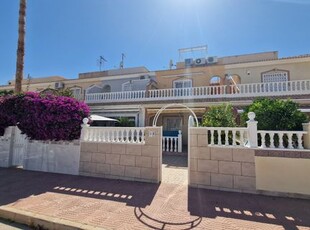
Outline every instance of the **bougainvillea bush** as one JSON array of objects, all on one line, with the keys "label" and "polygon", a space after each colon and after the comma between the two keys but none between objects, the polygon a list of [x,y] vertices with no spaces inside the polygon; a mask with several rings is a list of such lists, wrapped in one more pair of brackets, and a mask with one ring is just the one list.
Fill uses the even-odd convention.
[{"label": "bougainvillea bush", "polygon": [[18,118],[17,110],[15,109],[19,104],[19,102],[23,96],[21,95],[6,95],[1,97],[0,98],[0,136],[2,136],[3,135],[6,128],[7,127],[16,125]]},{"label": "bougainvillea bush", "polygon": [[10,125],[15,122],[21,131],[27,135],[31,140],[53,140],[57,141],[62,140],[70,140],[79,139],[81,130],[82,119],[89,116],[89,109],[86,104],[70,97],[60,96],[49,94],[40,95],[39,93],[29,92],[19,96],[13,96],[15,102],[15,106],[12,106],[12,110],[6,110],[0,109],[0,118],[5,112],[13,116],[13,121]]}]

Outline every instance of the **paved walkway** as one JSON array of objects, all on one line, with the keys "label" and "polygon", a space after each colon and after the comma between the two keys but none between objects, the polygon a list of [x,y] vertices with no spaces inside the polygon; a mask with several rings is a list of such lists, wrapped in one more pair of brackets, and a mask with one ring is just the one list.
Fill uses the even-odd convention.
[{"label": "paved walkway", "polygon": [[[280,198],[197,189],[189,188],[185,185],[179,185],[163,183],[155,184],[131,182],[55,174],[26,171],[19,169],[6,169],[0,168],[0,215],[5,215],[9,211],[24,214],[23,219],[35,217],[69,225],[74,223],[77,229],[102,229],[197,229],[310,229],[310,200]],[[55,228],[55,224],[51,228]]]},{"label": "paved walkway", "polygon": [[180,184],[187,185],[188,183],[188,167],[187,156],[166,155],[164,153],[162,161],[162,181],[163,183],[174,184]]}]

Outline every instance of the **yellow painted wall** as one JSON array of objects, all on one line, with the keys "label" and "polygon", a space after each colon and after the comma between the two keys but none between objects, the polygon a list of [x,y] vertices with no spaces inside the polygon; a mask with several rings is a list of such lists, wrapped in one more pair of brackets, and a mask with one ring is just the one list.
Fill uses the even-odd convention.
[{"label": "yellow painted wall", "polygon": [[[221,77],[223,80],[225,75],[224,71],[224,67],[225,66],[221,65],[214,66],[198,67],[190,68],[186,68],[169,70],[157,71],[156,74],[156,79],[158,84],[158,88],[162,89],[169,88],[173,88],[173,81],[177,80],[188,79],[192,79],[192,86],[195,87],[204,86],[208,86],[211,78],[216,75]],[[224,84],[224,81],[221,83]],[[187,76],[182,76],[185,75]]]},{"label": "yellow painted wall", "polygon": [[310,159],[290,158],[268,157],[255,157],[256,179],[256,188],[259,190],[263,190],[275,192],[294,193],[302,194],[306,195],[310,195]]},{"label": "yellow painted wall", "polygon": [[[306,61],[297,63],[291,62],[278,61],[262,62],[261,63],[257,62],[255,63],[241,64],[237,67],[239,65],[230,65],[226,66],[225,74],[232,74],[230,75],[236,74],[241,77],[241,84],[254,83],[258,83],[262,82],[261,77],[261,73],[275,69],[281,70],[285,70],[289,71],[289,81],[302,80],[310,80],[310,59]],[[248,72],[250,73],[248,76]]]}]

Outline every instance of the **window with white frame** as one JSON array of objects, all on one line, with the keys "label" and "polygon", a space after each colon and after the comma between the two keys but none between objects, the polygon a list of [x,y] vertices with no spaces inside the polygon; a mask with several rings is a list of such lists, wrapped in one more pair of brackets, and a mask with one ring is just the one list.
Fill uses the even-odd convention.
[{"label": "window with white frame", "polygon": [[82,92],[81,94],[82,89],[78,87],[72,87],[74,88],[70,88],[70,92],[71,91],[74,98],[79,99],[80,99]]},{"label": "window with white frame", "polygon": [[288,81],[288,71],[280,70],[273,70],[271,71],[267,71],[269,72],[262,73],[262,79],[263,83],[274,82],[283,82]]},{"label": "window with white frame", "polygon": [[192,86],[192,80],[177,80],[173,82],[173,88],[191,88]]}]

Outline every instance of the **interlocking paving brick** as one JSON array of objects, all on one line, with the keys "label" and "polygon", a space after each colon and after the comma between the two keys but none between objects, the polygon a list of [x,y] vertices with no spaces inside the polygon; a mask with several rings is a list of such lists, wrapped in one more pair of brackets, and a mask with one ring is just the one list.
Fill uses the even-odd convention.
[{"label": "interlocking paving brick", "polygon": [[[20,169],[8,169],[0,168],[0,216],[3,215],[1,208],[11,208],[12,210],[30,212],[33,217],[40,214],[52,219],[56,219],[65,223],[69,221],[79,224],[86,224],[90,227],[108,229],[201,229],[252,229],[256,230],[265,229],[300,229],[305,230],[310,228],[310,200],[273,197],[194,188],[190,188],[185,184],[175,184],[164,182],[157,184],[106,179],[28,171],[24,171]],[[169,165],[168,169],[181,169],[187,173],[187,166],[177,167],[166,161],[164,165]]]}]

